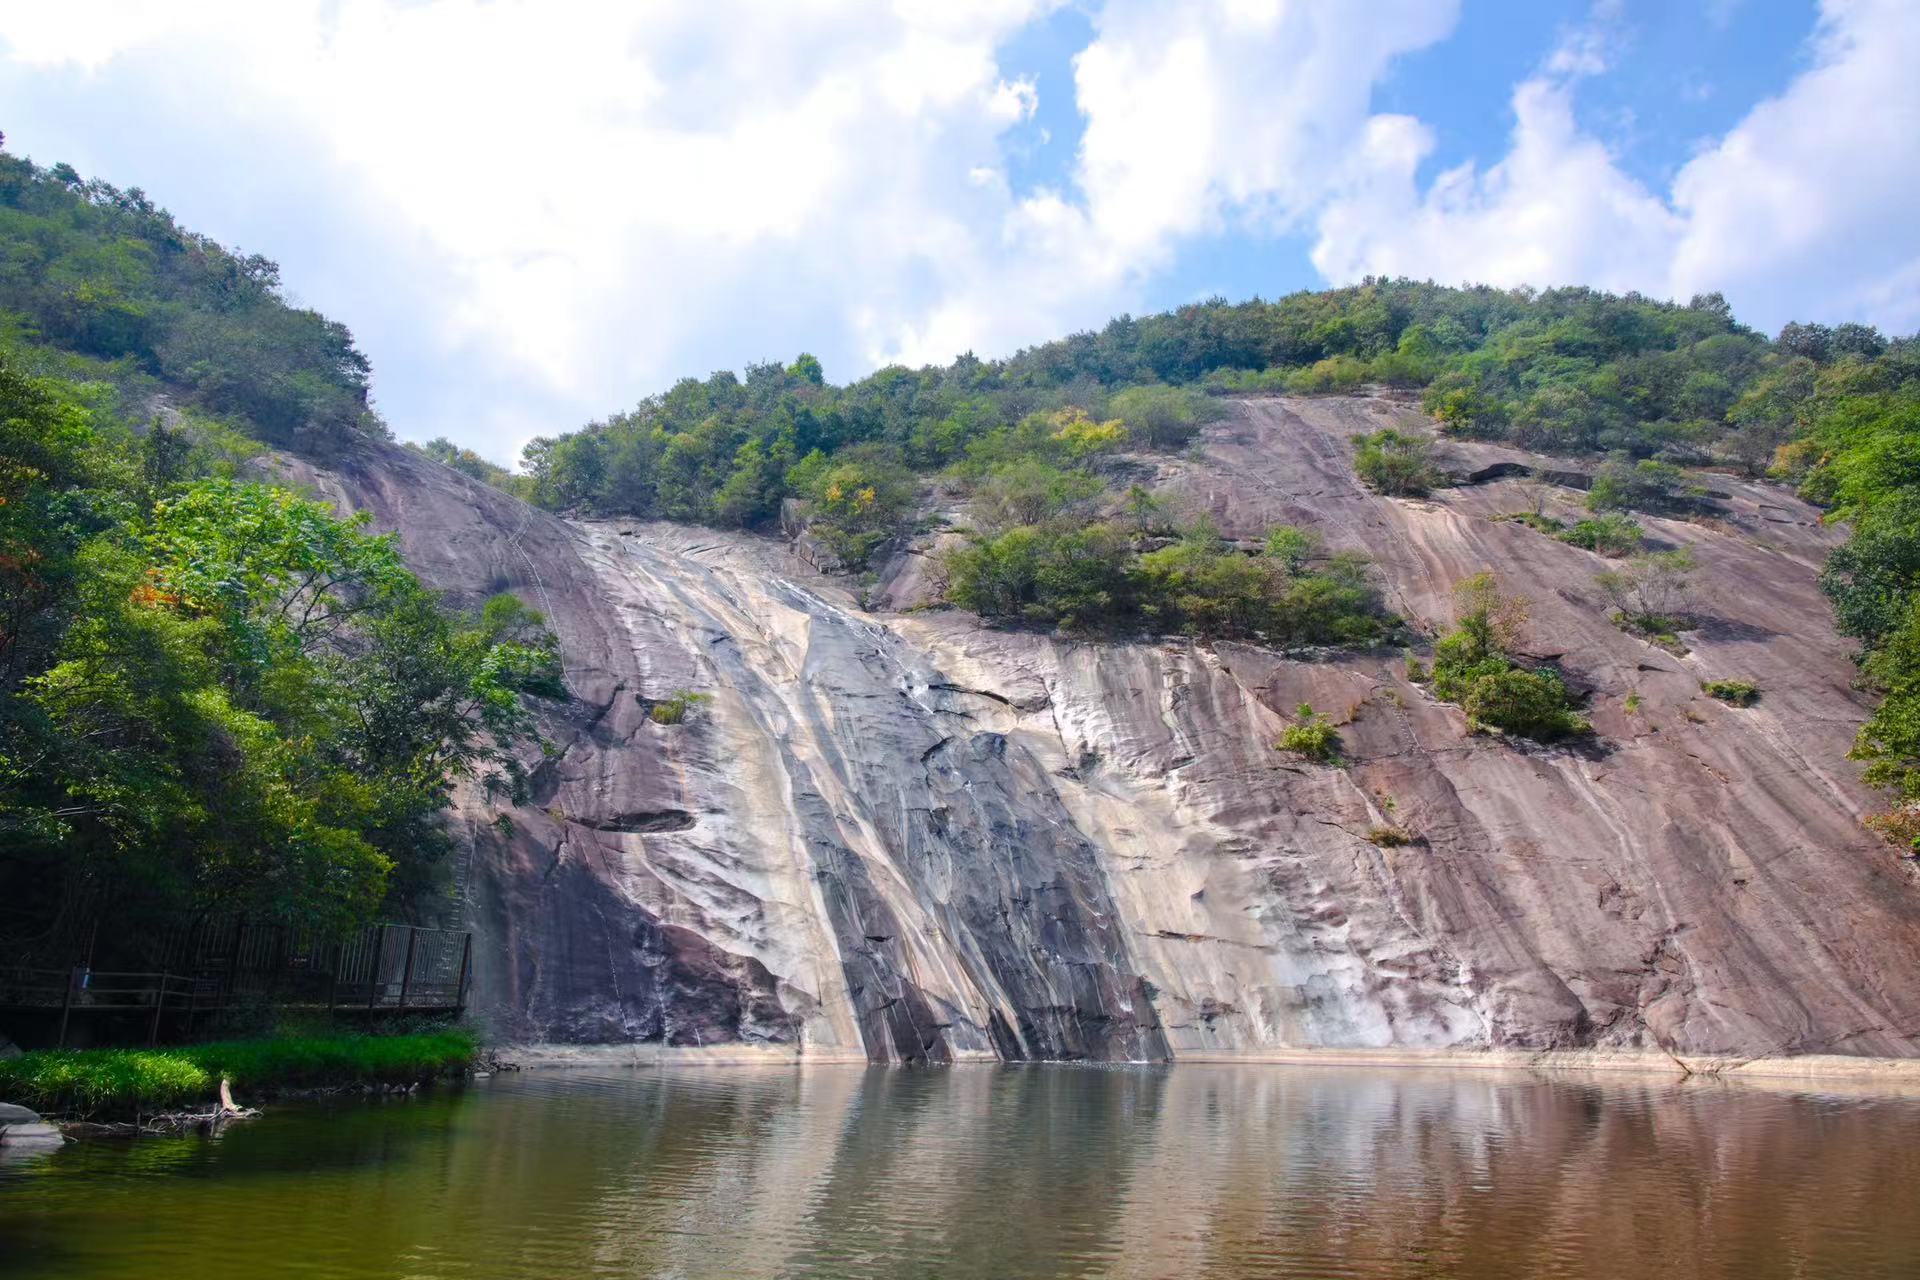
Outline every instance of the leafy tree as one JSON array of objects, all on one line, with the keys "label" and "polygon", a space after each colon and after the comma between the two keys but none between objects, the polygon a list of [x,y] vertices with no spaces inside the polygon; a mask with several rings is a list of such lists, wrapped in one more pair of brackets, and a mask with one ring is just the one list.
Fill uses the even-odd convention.
[{"label": "leafy tree", "polygon": [[1135,585],[1129,570],[1130,554],[1123,534],[1112,526],[1098,523],[1079,527],[1057,524],[1018,526],[949,553],[947,599],[988,619],[1053,624],[1072,630],[1095,630],[1131,613],[1135,607]]},{"label": "leafy tree", "polygon": [[1494,730],[1545,741],[1588,732],[1589,724],[1574,710],[1574,700],[1555,670],[1520,668],[1509,652],[1524,636],[1527,612],[1525,599],[1504,593],[1491,573],[1484,572],[1461,582],[1455,589],[1456,628],[1436,642],[1430,680],[1435,697],[1461,704],[1471,732]]},{"label": "leafy tree", "polygon": [[504,596],[471,619],[449,612],[402,566],[392,541],[281,489],[197,474],[203,455],[163,424],[140,442],[63,386],[24,378],[0,361],[0,591],[6,612],[0,728],[0,895],[26,911],[107,884],[124,900],[154,911],[241,908],[322,927],[363,918],[388,896],[401,908],[423,897],[446,839],[438,819],[461,775],[511,790],[523,780],[514,747],[533,733],[526,697],[563,695],[552,641],[537,615]]},{"label": "leafy tree", "polygon": [[1115,395],[1109,403],[1109,411],[1136,437],[1152,449],[1166,451],[1180,448],[1193,438],[1204,416],[1205,401],[1189,389],[1170,386],[1139,386],[1129,388]]},{"label": "leafy tree", "polygon": [[899,521],[913,495],[912,475],[884,450],[846,451],[831,460],[816,452],[792,470],[788,482],[808,496],[814,507],[809,528],[818,533],[838,557],[851,568],[863,568],[875,551],[894,536]]},{"label": "leafy tree", "polygon": [[972,509],[977,523],[987,530],[1002,531],[1020,525],[1036,524],[1065,514],[1086,512],[1103,488],[1098,480],[1082,472],[1063,469],[1035,459],[1029,458],[995,465],[974,488]]},{"label": "leafy tree", "polygon": [[1363,481],[1378,492],[1393,496],[1422,496],[1438,482],[1438,472],[1433,463],[1431,442],[1424,437],[1401,432],[1391,428],[1384,428],[1374,433],[1353,436],[1355,471]]},{"label": "leafy tree", "polygon": [[1821,577],[1822,588],[1832,602],[1841,633],[1861,640],[1868,649],[1875,648],[1906,623],[1920,597],[1920,489],[1901,491],[1867,508],[1855,523],[1850,539],[1831,554]]}]

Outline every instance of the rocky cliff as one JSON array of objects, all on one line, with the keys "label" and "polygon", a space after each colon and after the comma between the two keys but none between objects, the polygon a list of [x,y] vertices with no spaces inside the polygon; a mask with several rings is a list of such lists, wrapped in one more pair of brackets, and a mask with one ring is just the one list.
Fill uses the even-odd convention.
[{"label": "rocky cliff", "polygon": [[[1399,651],[1292,660],[1253,647],[1174,640],[1113,646],[995,629],[927,603],[925,546],[899,556],[862,607],[848,578],[822,576],[778,541],[675,526],[563,522],[401,450],[374,447],[326,472],[287,464],[292,476],[393,528],[422,576],[462,599],[511,589],[548,613],[563,644],[574,701],[548,720],[555,750],[509,830],[477,799],[459,815],[481,1008],[504,1038],[544,1043],[772,1044],[884,1061],[1252,1055],[1293,1048],[1637,1048],[1683,1055],[1920,1054],[1920,887],[1858,824],[1870,801],[1843,755],[1866,709],[1815,578],[1837,534],[1777,487],[1723,481],[1711,521],[1646,521],[1660,543],[1691,546],[1702,564],[1690,655],[1679,658],[1615,629],[1590,579],[1605,561],[1494,515],[1524,506],[1503,463],[1544,464],[1507,449],[1454,446],[1457,469],[1491,478],[1414,501],[1375,497],[1353,478],[1347,436],[1385,424],[1428,429],[1409,407],[1360,398],[1240,401],[1187,458],[1162,463],[1158,483],[1238,537],[1286,520],[1376,559],[1392,606],[1411,620],[1445,621],[1451,584],[1486,567],[1532,600],[1532,647],[1589,692],[1595,742],[1551,749],[1465,735],[1461,713],[1408,682]],[[1305,764],[1273,749],[1286,712],[1304,699],[1344,720],[1345,767]],[[1702,679],[1751,678],[1765,696],[1744,710],[1702,696]],[[680,689],[711,694],[683,724],[655,724],[648,709]],[[1383,849],[1366,837],[1388,824],[1417,842]]]}]

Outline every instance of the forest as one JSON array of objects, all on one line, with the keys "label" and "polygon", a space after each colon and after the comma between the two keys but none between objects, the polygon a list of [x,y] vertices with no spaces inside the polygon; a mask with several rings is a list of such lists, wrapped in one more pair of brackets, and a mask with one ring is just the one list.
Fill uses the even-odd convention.
[{"label": "forest", "polygon": [[445,886],[443,813],[459,780],[512,795],[525,781],[520,752],[535,748],[534,700],[564,695],[554,643],[540,616],[504,595],[471,612],[449,607],[406,569],[392,540],[310,498],[264,481],[251,462],[269,445],[324,457],[385,429],[367,408],[368,363],[342,326],[282,302],[272,262],[237,256],[181,228],[143,196],[0,154],[0,847],[0,944],[24,953],[101,914],[151,930],[203,913],[246,914],[330,931],[371,917],[431,915]]}]

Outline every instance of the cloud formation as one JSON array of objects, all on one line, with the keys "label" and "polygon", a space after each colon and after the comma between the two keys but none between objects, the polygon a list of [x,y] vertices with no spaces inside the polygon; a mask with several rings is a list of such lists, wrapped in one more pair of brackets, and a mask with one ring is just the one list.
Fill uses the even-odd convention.
[{"label": "cloud formation", "polygon": [[1411,274],[1505,285],[1579,283],[1681,298],[1708,291],[1724,292],[1742,318],[1769,329],[1791,318],[1863,319],[1900,333],[1920,326],[1920,242],[1913,211],[1920,202],[1920,83],[1913,73],[1912,52],[1920,47],[1920,7],[1905,0],[1825,0],[1807,68],[1782,93],[1758,104],[1728,133],[1705,143],[1662,194],[1633,179],[1602,143],[1577,125],[1573,106],[1580,76],[1604,73],[1604,57],[1589,40],[1565,46],[1512,94],[1514,125],[1508,154],[1483,171],[1470,163],[1444,171],[1422,191],[1415,174],[1436,144],[1430,129],[1408,116],[1375,116],[1370,122],[1345,186],[1320,213],[1313,262],[1327,279],[1346,282],[1366,274]]},{"label": "cloud formation", "polygon": [[[1176,5],[1110,0],[1094,8],[1068,84],[1010,67],[1004,51],[1060,0],[816,0],[547,6],[526,0],[341,0],[0,3],[0,106],[13,148],[147,188],[198,229],[280,258],[301,298],[353,326],[376,363],[381,404],[403,435],[449,434],[505,458],[531,435],[569,428],[688,374],[813,348],[840,379],[889,361],[941,362],[968,348],[995,355],[1136,309],[1195,246],[1292,247],[1308,237],[1313,267],[1336,283],[1374,272],[1510,284],[1586,283],[1677,296],[1720,288],[1751,321],[1866,318],[1897,329],[1920,324],[1920,262],[1910,224],[1920,179],[1920,82],[1901,63],[1920,43],[1920,7],[1898,0],[1827,0],[1806,70],[1691,159],[1664,192],[1640,183],[1578,119],[1579,84],[1606,69],[1606,40],[1577,31],[1514,90],[1507,153],[1422,179],[1440,139],[1416,116],[1374,113],[1374,97],[1399,58],[1445,41],[1460,15],[1454,0],[1200,0]],[[1008,159],[1040,148],[1042,98],[1070,94],[1082,135],[1039,186],[1015,188]]]}]

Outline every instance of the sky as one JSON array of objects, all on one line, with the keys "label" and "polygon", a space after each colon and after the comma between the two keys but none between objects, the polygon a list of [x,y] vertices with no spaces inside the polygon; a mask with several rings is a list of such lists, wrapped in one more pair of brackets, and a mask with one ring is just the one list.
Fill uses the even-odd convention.
[{"label": "sky", "polygon": [[191,228],[278,261],[290,297],[349,325],[375,366],[375,404],[404,440],[444,435],[507,463],[532,436],[573,429],[692,376],[811,350],[841,382],[889,363],[943,363],[968,350],[985,357],[1208,296],[1269,297],[1386,274],[1505,286],[1581,284],[1680,299],[1722,291],[1743,321],[1770,333],[1787,320],[1865,321],[1904,335],[1920,325],[1920,0],[893,0],[716,0],[601,3],[506,0],[0,0],[0,123],[9,151],[144,190]]}]

